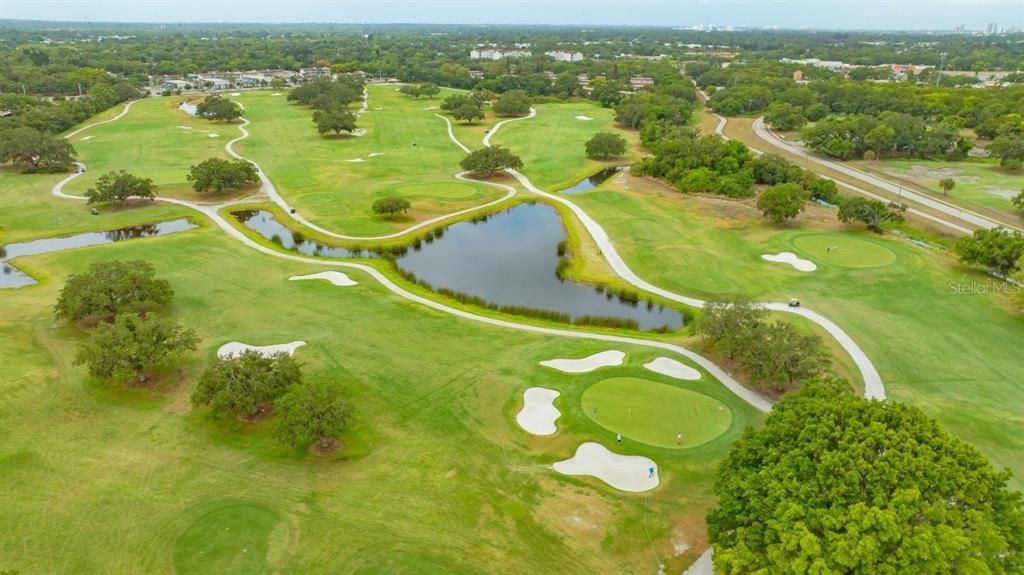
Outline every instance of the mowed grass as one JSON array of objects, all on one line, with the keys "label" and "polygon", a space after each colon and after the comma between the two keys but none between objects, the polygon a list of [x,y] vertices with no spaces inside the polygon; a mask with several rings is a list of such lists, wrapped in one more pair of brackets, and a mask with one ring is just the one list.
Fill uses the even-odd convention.
[{"label": "mowed grass", "polygon": [[30,240],[84,232],[115,229],[137,224],[173,219],[191,213],[189,209],[168,204],[152,203],[119,209],[101,207],[99,215],[92,215],[85,201],[73,201],[54,196],[51,192],[53,185],[70,174],[24,174],[9,166],[1,166],[0,172],[0,245]]},{"label": "mowed grass", "polygon": [[[492,139],[491,143],[507,147],[522,158],[524,165],[522,172],[538,187],[552,192],[572,185],[607,166],[627,164],[639,157],[634,147],[636,135],[619,129],[614,126],[614,110],[602,107],[590,101],[574,101],[561,103],[546,103],[536,105],[537,114],[533,118],[516,121],[503,125]],[[623,158],[610,161],[597,161],[587,158],[584,143],[595,134],[604,131],[621,133],[630,143]],[[580,120],[575,116],[588,116],[593,120]]]},{"label": "mowed grass", "polygon": [[[432,100],[401,95],[392,85],[369,85],[369,110],[358,118],[357,125],[368,132],[363,136],[319,136],[312,121],[312,109],[286,102],[286,96],[272,96],[270,92],[247,92],[236,99],[245,105],[251,136],[235,145],[239,153],[259,163],[284,197],[310,220],[331,230],[352,235],[380,235],[400,230],[415,222],[480,204],[504,195],[504,191],[486,185],[456,181],[453,176],[461,170],[458,163],[465,155],[448,137],[445,123],[430,108],[451,92],[446,90]],[[402,196],[412,203],[408,217],[392,220],[375,216],[371,209],[374,200],[388,196]]]},{"label": "mowed grass", "polygon": [[[724,433],[730,427],[731,413],[724,404],[692,388],[688,389],[677,385],[664,384],[633,377],[617,377],[601,381],[588,388],[582,395],[582,409],[602,427],[649,445],[667,448],[686,448],[701,445]],[[677,439],[677,434],[682,434],[682,439]]]},{"label": "mowed grass", "polygon": [[[835,212],[812,205],[793,227],[776,227],[766,224],[752,205],[712,198],[686,196],[639,178],[615,178],[599,189],[572,197],[605,228],[619,251],[640,276],[658,286],[696,297],[717,300],[735,295],[748,295],[761,300],[784,301],[794,297],[837,323],[854,338],[881,372],[889,397],[918,405],[957,435],[979,447],[998,466],[1013,470],[1015,487],[1024,486],[1024,362],[1024,319],[1008,310],[1007,296],[992,293],[1001,285],[985,275],[954,262],[937,248],[923,248],[891,233],[881,236],[836,223]],[[803,274],[787,265],[762,261],[761,254],[790,251],[817,264],[818,271]],[[823,253],[828,245],[838,247],[832,254]]]},{"label": "mowed grass", "polygon": [[79,160],[88,165],[87,172],[66,185],[65,192],[76,195],[83,195],[101,175],[110,171],[125,170],[137,176],[152,179],[158,187],[158,194],[173,195],[191,194],[191,187],[186,178],[191,166],[211,157],[228,158],[224,146],[226,142],[240,135],[236,123],[219,123],[193,117],[177,109],[182,97],[160,97],[146,99],[136,102],[125,116],[113,122],[97,126],[73,136],[70,140],[78,153]]},{"label": "mowed grass", "polygon": [[[965,205],[996,210],[1008,216],[1016,216],[1010,200],[1024,189],[1024,173],[1011,171],[1000,167],[996,160],[953,162],[948,161],[892,159],[872,162],[852,162],[855,166],[912,184],[936,197],[961,202]],[[944,178],[952,178],[957,185],[946,196],[938,182]]]},{"label": "mowed grass", "polygon": [[[271,258],[248,249],[213,227],[180,234],[31,257],[24,260],[44,281],[38,286],[0,292],[0,361],[4,374],[0,381],[0,565],[25,573],[540,573],[557,563],[561,573],[651,573],[660,561],[680,572],[706,545],[702,518],[712,504],[711,489],[715,466],[742,428],[760,421],[760,415],[705,375],[703,392],[729,408],[734,421],[725,435],[692,450],[661,449],[626,439],[622,450],[653,457],[662,473],[662,487],[641,497],[618,492],[593,479],[563,477],[549,470],[552,462],[569,457],[583,440],[614,444],[614,434],[589,420],[579,405],[584,389],[607,377],[640,377],[670,383],[640,367],[658,354],[631,346],[614,346],[629,354],[626,365],[576,377],[540,368],[537,362],[556,357],[580,357],[609,348],[596,342],[549,338],[481,325],[432,311],[391,295],[366,275],[353,271],[357,286],[342,289],[323,282],[288,282],[287,277],[325,268]],[[166,313],[198,331],[202,344],[178,369],[161,370],[151,389],[128,389],[91,380],[72,361],[81,332],[54,322],[51,309],[65,278],[95,261],[146,259],[173,285],[176,301]],[[271,421],[249,426],[229,418],[217,422],[188,402],[196,379],[219,346],[231,339],[261,345],[299,339],[308,343],[296,353],[307,379],[341,384],[356,414],[337,455],[323,460],[278,444],[270,437]],[[514,422],[525,388],[536,385],[561,390],[559,434],[544,439],[527,435]],[[685,541],[692,550],[674,557],[673,542]]]}]

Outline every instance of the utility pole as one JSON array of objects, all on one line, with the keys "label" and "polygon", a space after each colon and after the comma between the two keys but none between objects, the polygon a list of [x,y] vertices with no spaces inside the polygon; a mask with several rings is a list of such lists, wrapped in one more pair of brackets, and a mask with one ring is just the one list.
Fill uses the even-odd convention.
[{"label": "utility pole", "polygon": [[938,70],[936,81],[936,86],[939,86],[942,70],[944,66],[948,53],[946,52],[940,52],[940,64]]}]

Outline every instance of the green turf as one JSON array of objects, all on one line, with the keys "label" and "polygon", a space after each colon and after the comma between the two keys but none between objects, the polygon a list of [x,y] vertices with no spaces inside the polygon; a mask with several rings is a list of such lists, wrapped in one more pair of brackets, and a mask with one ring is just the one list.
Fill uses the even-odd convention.
[{"label": "green turf", "polygon": [[[582,410],[603,427],[645,444],[668,448],[688,448],[703,444],[721,435],[730,427],[732,416],[727,407],[719,401],[695,391],[635,377],[617,377],[601,381],[588,388],[582,395]],[[683,439],[676,440],[680,432]]]},{"label": "green turf", "polygon": [[[614,110],[601,107],[590,100],[561,103],[544,103],[536,106],[537,114],[534,118],[511,122],[500,128],[490,143],[505,146],[521,157],[524,163],[523,173],[527,175],[534,184],[550,192],[570,186],[598,171],[603,167],[628,163],[638,157],[631,147],[623,158],[605,162],[587,159],[585,151],[585,142],[594,134],[604,131],[614,131],[623,135],[631,142],[635,142],[635,135],[617,129],[614,124]],[[577,115],[593,117],[590,121],[576,120]]]},{"label": "green turf", "polygon": [[[411,223],[487,202],[504,194],[501,190],[479,184],[458,182],[453,177],[464,154],[448,137],[444,122],[430,108],[438,105],[448,89],[435,99],[417,99],[397,93],[392,85],[368,85],[369,109],[356,121],[359,127],[368,130],[364,136],[323,137],[316,134],[311,109],[287,102],[284,96],[272,96],[270,92],[247,92],[236,99],[245,105],[251,136],[235,146],[240,153],[260,163],[283,197],[311,221],[334,231],[355,235],[376,235],[389,233],[408,227]],[[408,217],[395,221],[374,216],[370,208],[375,199],[395,195],[406,197],[412,204]]]},{"label": "green turf", "polygon": [[69,174],[23,174],[8,166],[0,169],[0,245],[15,242],[90,231],[115,229],[136,224],[172,219],[192,212],[186,208],[156,203],[141,207],[120,210],[104,207],[100,208],[100,215],[92,215],[85,202],[72,201],[51,195],[51,187]]},{"label": "green turf", "polygon": [[888,266],[895,262],[897,258],[896,254],[880,241],[837,234],[808,234],[796,236],[792,240],[792,244],[798,251],[800,255],[813,261],[817,264],[828,264],[851,268],[862,268]]},{"label": "green turf", "polygon": [[[212,227],[181,234],[24,258],[46,280],[38,286],[0,292],[0,359],[5,375],[0,381],[0,483],[0,535],[5,568],[28,573],[172,573],[191,540],[199,546],[202,511],[233,500],[271,510],[281,518],[268,539],[265,565],[269,572],[427,572],[428,563],[443,573],[544,572],[556,557],[562,573],[650,573],[661,559],[680,571],[695,553],[672,557],[673,537],[701,542],[714,467],[738,432],[761,417],[717,383],[706,381],[707,392],[736,414],[728,433],[694,450],[661,450],[632,442],[626,451],[655,458],[668,483],[644,500],[628,497],[595,481],[568,480],[550,471],[551,462],[570,457],[580,442],[595,440],[611,445],[615,435],[592,422],[578,407],[565,409],[555,438],[533,438],[518,428],[513,417],[526,387],[538,385],[557,389],[576,406],[585,387],[608,376],[642,377],[654,351],[617,345],[630,356],[627,365],[595,375],[572,376],[538,368],[538,362],[555,357],[581,357],[608,348],[597,343],[544,337],[470,323],[396,298],[363,273],[351,273],[359,285],[342,289],[323,282],[288,282],[287,277],[325,269],[260,255]],[[54,324],[51,308],[65,277],[98,260],[141,258],[151,262],[176,291],[171,315],[198,330],[202,343],[178,371],[161,372],[153,390],[128,390],[91,381],[72,361],[80,333]],[[192,411],[188,399],[196,378],[218,347],[229,340],[268,343],[305,340],[297,354],[307,378],[339,382],[350,399],[355,418],[337,455],[323,461],[273,442],[269,426],[210,419],[203,410]],[[233,542],[211,542],[230,561]],[[587,525],[567,523],[565,517],[582,513]],[[248,565],[220,572],[252,573]]]},{"label": "green turf", "polygon": [[174,568],[179,575],[216,575],[224,573],[249,573],[255,575],[269,572],[267,561],[270,534],[279,522],[278,514],[262,506],[242,503],[229,503],[214,508],[200,517],[177,538],[174,550]]},{"label": "green turf", "polygon": [[117,121],[97,126],[76,135],[70,140],[78,153],[79,160],[87,164],[88,172],[68,184],[65,191],[80,196],[103,174],[112,170],[124,169],[138,176],[152,179],[158,187],[158,194],[192,193],[186,177],[190,166],[210,157],[228,158],[223,145],[240,134],[236,124],[212,122],[190,116],[176,108],[182,97],[161,97],[142,100],[134,104],[128,114]]},{"label": "green turf", "polygon": [[[889,397],[918,405],[956,434],[979,447],[999,467],[1013,470],[1015,487],[1024,486],[1024,425],[1021,351],[1024,347],[1024,318],[1009,311],[991,291],[999,286],[985,275],[955,263],[938,248],[922,248],[892,233],[880,237],[859,227],[836,224],[834,211],[812,206],[793,226],[779,228],[764,223],[755,209],[737,202],[684,196],[674,192],[642,190],[650,186],[634,178],[628,183],[634,190],[610,182],[600,189],[574,196],[574,200],[605,227],[623,257],[637,274],[656,285],[695,297],[714,300],[735,295],[747,295],[763,300],[786,301],[793,296],[838,324],[853,337],[876,365],[884,381]],[[835,257],[845,256],[847,245],[864,246],[866,242],[896,256],[889,265],[878,267],[850,267],[826,260],[819,251],[821,245],[839,245]],[[819,264],[816,272],[806,273],[761,260],[761,254],[792,251]],[[802,250],[809,235],[814,240],[809,251]]]}]

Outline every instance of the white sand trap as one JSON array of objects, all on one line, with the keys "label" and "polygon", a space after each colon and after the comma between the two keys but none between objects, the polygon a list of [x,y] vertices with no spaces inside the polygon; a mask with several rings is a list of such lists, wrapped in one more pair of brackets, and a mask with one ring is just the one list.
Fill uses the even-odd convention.
[{"label": "white sand trap", "polygon": [[358,128],[351,132],[351,135],[356,137],[360,137],[364,136],[367,132],[366,129]]},{"label": "white sand trap", "polygon": [[379,111],[385,109],[382,107],[376,107],[373,109]]},{"label": "white sand trap", "polygon": [[657,373],[682,380],[699,380],[702,374],[697,370],[673,359],[664,357],[659,357],[643,365],[644,368]]},{"label": "white sand trap", "polygon": [[208,136],[210,138],[215,138],[219,137],[219,134],[213,133],[209,133]]},{"label": "white sand trap", "polygon": [[292,356],[297,348],[305,345],[305,341],[295,341],[284,344],[261,346],[255,346],[235,341],[232,341],[220,347],[217,352],[218,357],[222,359],[229,359],[235,355],[239,355],[248,350],[252,350],[256,351],[262,355],[268,357],[282,351]]},{"label": "white sand trap", "polygon": [[773,262],[781,263],[785,263],[790,265],[799,271],[806,272],[811,272],[817,269],[816,264],[808,260],[800,258],[791,252],[782,252],[778,254],[762,254],[762,259]]},{"label": "white sand trap", "polygon": [[181,129],[188,130],[192,130],[193,128],[189,126],[178,125],[176,128]]},{"label": "white sand trap", "polygon": [[350,159],[344,161],[348,162],[353,163],[363,162],[367,161],[363,158],[359,157],[359,158]]},{"label": "white sand trap", "polygon": [[553,368],[568,373],[584,373],[592,371],[602,367],[622,365],[626,353],[616,350],[607,350],[609,351],[600,352],[584,358],[576,359],[557,359],[541,361],[540,365]]},{"label": "white sand trap", "polygon": [[281,96],[282,94],[278,92],[276,92],[269,95],[273,96]]},{"label": "white sand trap", "polygon": [[84,137],[79,141],[86,141],[94,138],[96,136],[91,135],[89,136]]},{"label": "white sand trap", "polygon": [[423,109],[425,110],[435,110],[440,109],[439,106],[438,106],[434,105],[436,106],[430,106]]},{"label": "white sand trap", "polygon": [[[552,464],[554,470],[565,475],[586,475],[595,477],[617,489],[630,492],[641,492],[651,490],[659,485],[657,466],[653,460],[642,456],[630,456],[613,453],[603,446],[594,442],[587,442],[580,445],[572,458]],[[650,470],[653,466],[655,472],[651,478]]]},{"label": "white sand trap", "polygon": [[553,404],[554,399],[560,395],[559,391],[538,387],[531,387],[524,391],[524,406],[516,416],[516,420],[521,427],[529,433],[540,436],[553,435],[557,430],[555,422],[560,416],[560,412]]},{"label": "white sand trap", "polygon": [[358,282],[350,279],[348,275],[342,272],[334,271],[326,271],[317,273],[298,276],[293,276],[289,277],[289,281],[310,280],[316,280],[320,279],[325,280],[336,286],[343,287],[358,285]]},{"label": "white sand trap", "polygon": [[590,121],[594,119],[594,118],[589,116],[583,115],[578,115],[574,117],[576,118],[575,119],[583,121]]},{"label": "white sand trap", "polygon": [[369,154],[368,153],[368,157],[376,157],[380,156],[385,155],[385,153],[379,152],[373,152]]}]

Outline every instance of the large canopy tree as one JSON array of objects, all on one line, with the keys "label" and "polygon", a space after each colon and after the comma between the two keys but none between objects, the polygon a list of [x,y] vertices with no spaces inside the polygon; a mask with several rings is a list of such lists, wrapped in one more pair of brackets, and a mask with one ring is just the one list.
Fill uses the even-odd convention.
[{"label": "large canopy tree", "polygon": [[226,160],[218,158],[211,158],[191,167],[186,179],[191,183],[194,190],[200,193],[210,191],[220,194],[229,189],[237,189],[260,181],[257,169],[251,162],[244,160]]},{"label": "large canopy tree", "polygon": [[79,348],[75,364],[87,364],[90,375],[105,379],[128,380],[134,377],[139,384],[145,383],[148,377],[147,368],[157,365],[187,350],[194,350],[200,339],[192,330],[185,329],[173,320],[162,318],[153,312],[144,316],[129,313],[118,315],[114,322],[101,324]]},{"label": "large canopy tree", "polygon": [[109,172],[100,176],[95,185],[85,193],[89,203],[123,202],[131,198],[135,198],[153,200],[156,196],[156,187],[151,179],[138,177],[123,170]]},{"label": "large canopy tree", "polygon": [[770,574],[841,573],[872,575],[975,573],[1020,573],[1024,568],[1024,511],[1021,494],[1007,490],[1008,472],[997,472],[977,449],[953,437],[916,407],[857,398],[844,381],[820,380],[810,382],[775,405],[762,429],[748,429],[734,445],[719,470],[715,488],[720,503],[707,519],[716,572],[724,575],[758,573]]},{"label": "large canopy tree", "polygon": [[168,304],[174,295],[169,282],[155,277],[155,269],[150,263],[143,261],[111,261],[93,263],[86,273],[70,275],[59,296],[54,312],[58,318],[76,321],[91,318],[99,320],[109,319],[120,311],[145,311],[149,308]]},{"label": "large canopy tree", "polygon": [[301,376],[299,365],[293,358],[283,352],[267,357],[254,350],[248,350],[240,355],[224,361],[218,360],[206,369],[193,392],[192,401],[193,405],[209,405],[215,414],[234,413],[241,417],[252,419],[268,413],[273,403],[291,386],[300,382]]},{"label": "large canopy tree", "polygon": [[460,161],[460,165],[463,169],[476,175],[491,176],[508,169],[521,169],[523,165],[522,160],[506,148],[497,145],[473,151]]},{"label": "large canopy tree", "polygon": [[48,134],[36,129],[28,127],[16,127],[0,131],[0,163],[9,161],[27,172],[50,171],[64,170],[73,162],[76,154],[71,144],[64,138]]},{"label": "large canopy tree", "polygon": [[275,435],[279,440],[293,446],[316,441],[316,448],[322,452],[332,448],[344,429],[349,419],[349,411],[338,384],[325,381],[315,381],[291,387],[275,404],[277,415]]}]

